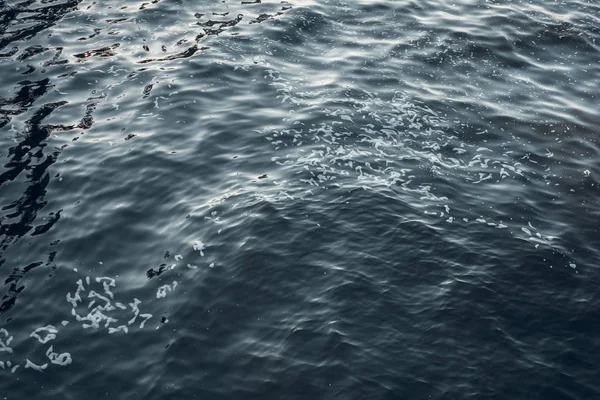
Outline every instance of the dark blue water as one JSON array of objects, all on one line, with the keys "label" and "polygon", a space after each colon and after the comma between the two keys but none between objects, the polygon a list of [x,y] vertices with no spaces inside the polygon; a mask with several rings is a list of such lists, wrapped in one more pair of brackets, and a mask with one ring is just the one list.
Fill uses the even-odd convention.
[{"label": "dark blue water", "polygon": [[600,5],[595,1],[489,0],[358,1],[102,0],[0,0],[0,399],[600,399],[600,143]]}]

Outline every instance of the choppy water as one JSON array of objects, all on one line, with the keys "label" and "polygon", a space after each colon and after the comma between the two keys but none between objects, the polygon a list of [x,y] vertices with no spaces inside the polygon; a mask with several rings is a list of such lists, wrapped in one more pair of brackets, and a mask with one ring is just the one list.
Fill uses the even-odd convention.
[{"label": "choppy water", "polygon": [[78,399],[600,399],[600,308],[599,161],[600,7],[595,1],[424,0],[420,1],[232,1],[0,0],[0,147],[3,157],[0,185],[0,399]]}]

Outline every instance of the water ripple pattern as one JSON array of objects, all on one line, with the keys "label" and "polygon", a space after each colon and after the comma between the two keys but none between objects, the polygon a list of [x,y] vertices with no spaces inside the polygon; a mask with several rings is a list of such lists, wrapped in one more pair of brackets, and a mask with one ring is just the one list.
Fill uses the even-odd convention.
[{"label": "water ripple pattern", "polygon": [[0,222],[0,397],[4,399],[140,399],[558,399],[581,400],[600,398],[600,289],[600,165],[599,161],[600,7],[595,1],[297,0],[135,0],[0,0]]}]

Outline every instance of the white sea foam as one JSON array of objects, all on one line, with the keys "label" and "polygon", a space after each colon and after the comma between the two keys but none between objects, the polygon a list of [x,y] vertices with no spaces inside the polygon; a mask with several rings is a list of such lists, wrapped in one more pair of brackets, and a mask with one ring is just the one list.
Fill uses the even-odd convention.
[{"label": "white sea foam", "polygon": [[82,302],[82,299],[80,295],[81,292],[85,291],[82,280],[80,279],[76,282],[78,286],[75,293],[73,297],[69,291],[66,296],[67,301],[71,303],[74,308],[77,307],[77,303]]},{"label": "white sea foam", "polygon": [[[30,337],[37,338],[40,343],[44,344],[51,340],[57,339],[56,338],[56,333],[58,332],[56,328],[52,325],[46,325],[48,326],[38,328],[33,332],[30,335]],[[42,338],[39,334],[43,332],[47,332],[44,338]]]},{"label": "white sea foam", "polygon": [[158,288],[156,295],[157,298],[162,298],[166,297],[167,293],[173,291],[177,287],[178,283],[177,281],[173,281],[172,284],[167,284],[162,286]]},{"label": "white sea foam", "polygon": [[108,333],[111,334],[122,331],[127,334],[128,333],[128,329],[125,325],[121,325],[115,328],[109,328]]},{"label": "white sea foam", "polygon": [[62,353],[58,354],[53,351],[53,346],[50,346],[46,352],[47,357],[48,357],[52,364],[54,364],[62,366],[66,366],[72,363],[72,361],[70,353]]},{"label": "white sea foam", "polygon": [[46,363],[42,365],[38,365],[32,362],[28,359],[26,361],[25,369],[32,369],[39,372],[43,372],[48,366],[48,364]]},{"label": "white sea foam", "polygon": [[10,347],[11,341],[12,343],[13,338],[6,329],[2,328],[0,328],[0,334],[4,336],[3,338],[0,338],[0,352],[6,352],[12,355],[13,351],[14,350]]},{"label": "white sea foam", "polygon": [[115,287],[116,286],[115,279],[107,277],[99,277],[94,280],[98,283],[102,283],[105,294],[106,294],[112,299],[114,299],[114,295],[110,289],[111,287]]},{"label": "white sea foam", "polygon": [[152,314],[140,314],[139,317],[145,319],[139,324],[140,329],[143,329],[146,322],[153,317]]},{"label": "white sea foam", "polygon": [[202,251],[205,249],[205,245],[201,240],[197,240],[193,242],[193,250],[196,251],[200,252],[201,256],[204,256],[204,252]]}]

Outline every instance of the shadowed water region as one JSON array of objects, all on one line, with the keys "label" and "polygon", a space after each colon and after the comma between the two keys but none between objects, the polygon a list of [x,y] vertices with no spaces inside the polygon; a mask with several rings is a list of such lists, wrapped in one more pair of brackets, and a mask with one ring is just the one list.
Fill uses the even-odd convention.
[{"label": "shadowed water region", "polygon": [[0,399],[74,399],[592,399],[600,398],[600,244],[599,161],[600,6],[593,1],[425,0],[421,1],[205,0],[92,1],[88,0],[0,0],[0,347]]}]

